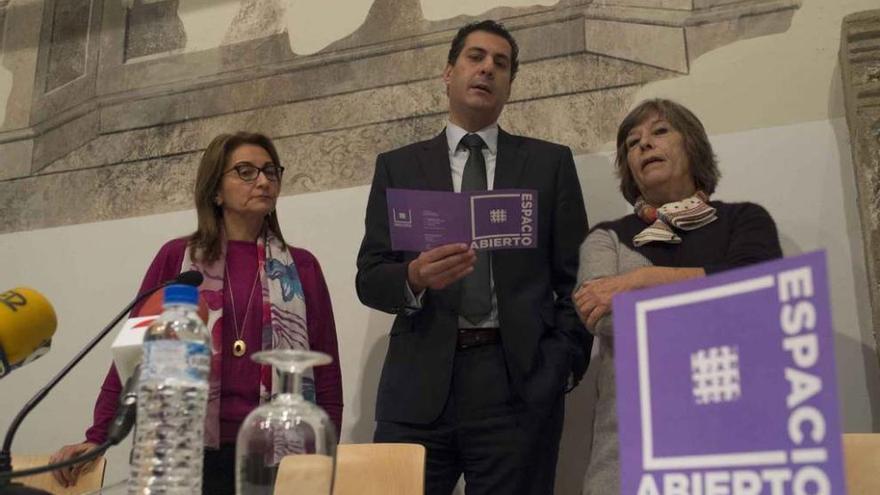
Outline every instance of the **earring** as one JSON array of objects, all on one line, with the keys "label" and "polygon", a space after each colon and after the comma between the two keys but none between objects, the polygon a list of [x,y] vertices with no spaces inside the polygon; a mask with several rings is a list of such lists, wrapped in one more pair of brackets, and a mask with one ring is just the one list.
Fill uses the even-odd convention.
[{"label": "earring", "polygon": [[219,196],[215,196],[214,201],[215,205],[219,207],[220,206],[222,206],[222,202]]}]

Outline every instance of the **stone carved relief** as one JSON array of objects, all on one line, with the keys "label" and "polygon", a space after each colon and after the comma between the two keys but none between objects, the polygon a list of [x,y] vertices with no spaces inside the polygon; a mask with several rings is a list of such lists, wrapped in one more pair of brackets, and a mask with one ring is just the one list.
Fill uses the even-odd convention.
[{"label": "stone carved relief", "polygon": [[[239,27],[224,34],[226,45],[195,52],[174,49],[188,34],[184,31],[167,45],[145,42],[150,23],[141,24],[137,41],[130,16],[153,20],[159,30],[182,26],[171,7],[182,2],[167,0],[135,0],[130,11],[119,0],[96,1],[91,13],[90,43],[99,54],[100,64],[85,66],[85,76],[52,93],[33,94],[30,129],[0,132],[0,155],[12,151],[26,166],[0,164],[0,233],[190,208],[189,190],[198,154],[214,134],[236,129],[264,131],[276,140],[288,171],[284,180],[284,195],[369,184],[376,153],[439,133],[445,117],[446,100],[439,77],[454,30],[475,18],[462,16],[437,21],[424,19],[420,0],[375,0],[361,27],[312,56],[292,53],[287,33],[278,21],[291,3],[286,0],[224,0],[238,6]],[[695,56],[737,40],[786,30],[801,0],[562,0],[553,6],[496,7],[478,17],[502,19],[521,43],[521,70],[500,123],[509,130],[568,144],[577,152],[589,151],[612,139],[617,122],[631,104],[634,93],[645,83],[687,74]],[[130,201],[137,195],[168,198],[163,203]],[[44,39],[37,56],[44,57],[52,44]],[[37,81],[47,81],[47,72],[38,66]],[[136,45],[145,56],[131,58]],[[266,30],[264,37],[252,38],[257,30]]]},{"label": "stone carved relief", "polygon": [[56,0],[53,4],[51,18],[48,63],[48,72],[45,82],[45,91],[49,92],[84,75],[86,67],[87,47],[87,40],[89,28],[91,0],[68,0],[60,1]]},{"label": "stone carved relief", "polygon": [[238,12],[229,27],[223,39],[223,44],[227,45],[259,38],[270,35],[283,33],[286,29],[285,18],[287,7],[285,0],[244,0]]},{"label": "stone carved relief", "polygon": [[0,54],[3,54],[4,37],[2,34],[5,30],[6,11],[9,1],[10,0],[0,0]]},{"label": "stone carved relief", "polygon": [[[3,34],[5,30],[7,14],[7,9],[9,0],[0,0],[0,100],[8,98],[8,94],[2,88],[11,88],[13,76],[11,71],[6,68],[3,63],[4,45],[4,38]],[[0,123],[5,122],[6,112],[6,108],[0,105]],[[0,172],[0,177],[2,177],[2,172]]]},{"label": "stone carved relief", "polygon": [[852,151],[858,195],[858,201],[862,226],[874,329],[878,352],[880,352],[880,265],[880,9],[848,15],[842,23],[840,62]]},{"label": "stone carved relief", "polygon": [[164,0],[156,2],[150,2],[136,1],[127,12],[126,18],[125,41],[125,60],[129,61],[135,58],[171,52],[186,47],[186,35],[182,23],[177,14],[179,0]]}]

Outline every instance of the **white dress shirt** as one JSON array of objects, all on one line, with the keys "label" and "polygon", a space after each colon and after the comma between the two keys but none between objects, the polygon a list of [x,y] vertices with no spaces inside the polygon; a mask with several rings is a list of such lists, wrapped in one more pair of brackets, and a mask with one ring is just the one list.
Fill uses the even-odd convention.
[{"label": "white dress shirt", "polygon": [[[454,191],[461,192],[461,187],[463,172],[470,152],[461,144],[461,140],[468,132],[462,128],[448,121],[445,130],[447,139],[449,160]],[[499,129],[496,122],[474,133],[482,138],[486,145],[482,150],[486,166],[487,182],[487,190],[493,189],[498,147],[498,135]],[[492,292],[492,309],[485,319],[477,324],[473,324],[459,315],[459,328],[490,328],[499,326],[497,298],[494,289],[494,280],[490,263],[490,284]],[[421,309],[424,292],[414,295],[407,281],[406,287],[407,313],[411,314]]]}]

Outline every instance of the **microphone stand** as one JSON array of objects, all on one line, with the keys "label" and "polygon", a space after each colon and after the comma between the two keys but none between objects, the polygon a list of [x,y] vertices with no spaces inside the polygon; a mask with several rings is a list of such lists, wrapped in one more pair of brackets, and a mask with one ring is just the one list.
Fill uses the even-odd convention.
[{"label": "microphone stand", "polygon": [[120,443],[129,433],[134,425],[136,417],[136,388],[140,378],[140,365],[137,365],[132,375],[127,381],[120,395],[119,405],[116,416],[109,426],[106,441],[92,450],[66,460],[32,468],[4,473],[0,473],[0,495],[26,495],[43,494],[47,492],[27,487],[18,483],[4,484],[15,478],[29,476],[51,471],[89,461],[100,456],[111,447]]},{"label": "microphone stand", "polygon": [[[23,420],[74,367],[130,312],[133,307],[149,296],[169,285],[180,283],[197,286],[201,284],[203,278],[199,272],[189,271],[181,274],[174,279],[165,282],[140,294],[132,301],[79,352],[74,357],[71,361],[40,390],[30,399],[14,418],[6,434],[0,454],[0,494],[46,494],[42,490],[25,487],[16,483],[10,484],[9,479],[12,473],[11,454],[11,447],[14,436]],[[9,491],[7,485],[11,488],[16,491]],[[106,445],[102,451],[107,449],[110,445]]]}]

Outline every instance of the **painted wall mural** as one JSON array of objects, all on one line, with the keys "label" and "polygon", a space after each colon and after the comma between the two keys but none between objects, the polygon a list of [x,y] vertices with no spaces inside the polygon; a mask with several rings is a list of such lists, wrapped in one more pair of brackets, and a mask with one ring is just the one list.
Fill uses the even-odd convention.
[{"label": "painted wall mural", "polygon": [[840,53],[840,61],[847,115],[847,121],[851,138],[852,153],[865,250],[865,257],[871,300],[874,335],[880,358],[880,10],[872,10],[849,15],[843,20]]},{"label": "painted wall mural", "polygon": [[[439,79],[449,42],[459,26],[473,19],[490,17],[503,20],[520,42],[522,67],[500,124],[509,130],[568,144],[577,152],[593,150],[609,140],[638,89],[648,82],[684,76],[697,56],[737,40],[786,31],[801,0],[562,0],[551,5],[499,6],[473,16],[461,15],[442,19],[426,17],[421,0],[374,0],[358,28],[314,53],[296,54],[290,31],[293,2],[286,0],[28,0],[0,3],[0,25],[4,25],[0,78],[11,78],[0,127],[0,233],[150,214],[191,208],[190,192],[199,154],[213,134],[243,128],[265,132],[275,139],[288,172],[283,180],[285,195],[369,184],[376,153],[438,133],[445,118],[445,96]],[[213,23],[213,40],[206,39],[205,16]]]},{"label": "painted wall mural", "polygon": [[[0,102],[5,96],[9,96],[3,94],[2,88],[11,87],[12,83],[12,72],[1,63],[0,64]],[[4,44],[3,27],[5,26],[6,10],[9,0],[0,0],[0,55],[4,54]],[[5,105],[0,105],[0,124],[5,120]]]}]

